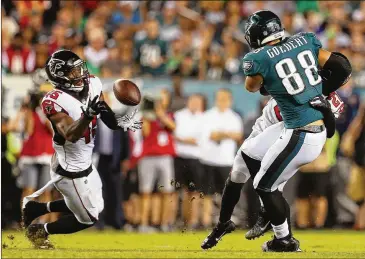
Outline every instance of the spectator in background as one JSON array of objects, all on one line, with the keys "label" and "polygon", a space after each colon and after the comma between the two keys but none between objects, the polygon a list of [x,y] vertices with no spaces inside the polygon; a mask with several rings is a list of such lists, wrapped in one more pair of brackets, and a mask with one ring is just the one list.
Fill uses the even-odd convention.
[{"label": "spectator in background", "polygon": [[23,37],[21,33],[17,33],[14,37],[10,46],[2,51],[2,65],[4,69],[5,69],[7,73],[16,74],[24,74],[33,72],[35,68],[35,53],[33,49],[23,45]]},{"label": "spectator in background", "polygon": [[185,223],[189,229],[196,229],[199,222],[199,206],[200,201],[199,196],[203,183],[203,178],[204,170],[199,160],[200,154],[199,141],[201,137],[201,129],[200,124],[202,119],[202,115],[204,111],[204,97],[198,94],[194,94],[189,96],[186,108],[181,109],[174,113],[174,115],[176,126],[174,133],[176,144],[176,150],[177,156],[175,159],[175,167],[176,181],[183,190],[182,214]]},{"label": "spectator in background", "polygon": [[1,193],[2,197],[6,197],[6,199],[2,199],[1,212],[1,220],[2,228],[4,229],[8,227],[14,227],[18,230],[21,218],[20,205],[21,191],[16,185],[16,180],[13,167],[16,163],[16,158],[19,154],[20,150],[20,145],[14,135],[9,131],[8,122],[8,118],[2,118],[1,129],[1,180],[2,184]]},{"label": "spectator in background", "polygon": [[206,80],[221,80],[223,76],[224,65],[223,54],[221,49],[217,44],[210,49],[208,56],[207,65],[207,69]]},{"label": "spectator in background", "polygon": [[139,7],[140,2],[138,1],[119,1],[117,9],[113,12],[111,16],[110,21],[111,24],[114,29],[120,26],[120,25],[127,26],[134,32],[140,27],[139,25],[142,21],[142,19]]},{"label": "spectator in background", "polygon": [[69,29],[66,30],[64,43],[65,44],[61,47],[65,49],[71,50],[75,49],[80,43],[80,38],[79,36],[74,29],[69,28]]},{"label": "spectator in background", "polygon": [[243,76],[241,66],[241,61],[239,57],[239,50],[236,42],[234,41],[224,44],[224,63],[223,78],[231,82],[232,83],[236,83],[236,84],[244,82],[243,81]]},{"label": "spectator in background", "polygon": [[[148,100],[144,99],[144,106],[142,110],[143,114],[143,126],[142,130],[143,138],[143,152],[138,164],[139,191],[141,195],[141,224],[139,230],[141,232],[149,232],[153,230],[148,225],[151,206],[151,196],[155,182],[158,181],[158,191],[162,193],[161,197],[162,209],[157,214],[153,213],[151,219],[152,225],[161,225],[161,231],[168,231],[173,223],[173,216],[177,210],[171,206],[171,200],[175,198],[170,196],[174,189],[171,182],[175,177],[174,172],[173,158],[175,155],[175,147],[172,133],[175,129],[176,125],[173,119],[172,114],[167,111],[170,103],[170,95],[166,89],[161,92],[161,101]],[[161,219],[158,218],[161,214]]]},{"label": "spectator in background", "polygon": [[105,224],[112,226],[115,229],[121,229],[123,224],[124,217],[122,209],[122,190],[121,165],[123,161],[127,160],[129,154],[128,145],[128,134],[122,130],[112,131],[103,122],[99,121],[98,129],[99,133],[96,135],[95,144],[95,151],[99,156],[97,168],[101,179],[103,183],[103,196],[105,203],[105,207],[99,218],[98,227],[103,230]]},{"label": "spectator in background", "polygon": [[112,77],[116,77],[120,76],[122,68],[123,67],[122,62],[120,59],[120,53],[119,48],[111,48],[110,47],[109,52],[108,62],[101,66],[101,77],[105,78]]},{"label": "spectator in background", "polygon": [[353,71],[352,72],[352,77],[354,84],[355,87],[357,87],[365,89],[365,64],[364,53],[358,52],[354,52],[352,55],[351,62]]},{"label": "spectator in background", "polygon": [[183,78],[181,74],[180,75],[181,69],[182,64],[178,69],[174,70],[171,75],[173,86],[172,84],[173,92],[171,98],[171,105],[170,107],[172,112],[176,112],[178,110],[182,109],[186,104],[186,97],[184,97],[183,92],[183,84],[182,86]]},{"label": "spectator in background", "polygon": [[43,69],[45,65],[47,60],[49,57],[49,53],[48,38],[46,35],[42,35],[38,37],[37,42],[35,45],[35,51],[36,55],[35,68],[38,69]]},{"label": "spectator in background", "polygon": [[[123,228],[127,231],[132,231],[137,230],[140,224],[141,220],[141,201],[138,188],[138,170],[137,165],[143,151],[143,137],[141,131],[137,131],[133,132],[129,131],[129,156],[128,160],[124,161],[122,165],[123,179],[123,208],[126,220],[126,224]],[[136,119],[141,119],[141,113],[137,113],[135,116]]]},{"label": "spectator in background", "polygon": [[209,227],[212,223],[212,195],[215,193],[221,194],[223,190],[224,184],[230,172],[234,159],[238,145],[242,140],[243,133],[242,118],[231,109],[232,105],[232,92],[228,89],[221,89],[216,93],[215,106],[205,112],[201,124],[202,129],[201,156],[200,158],[205,170],[204,176],[206,180],[203,186],[204,193],[203,220],[204,227]]},{"label": "spectator in background", "polygon": [[36,16],[41,18],[41,22],[42,20],[42,16],[45,9],[45,3],[47,1],[15,1],[19,22],[21,28],[25,28],[31,24],[32,17]]},{"label": "spectator in background", "polygon": [[11,42],[8,42],[8,39],[11,39],[18,31],[19,33],[19,26],[18,24],[13,17],[9,16],[6,16],[6,13],[4,7],[2,7],[1,15],[2,27],[2,37],[4,37],[7,39],[6,42],[7,42],[5,45],[3,42],[2,47],[3,48],[7,48],[9,43]]},{"label": "spectator in background", "polygon": [[151,19],[146,24],[147,37],[141,41],[137,41],[135,45],[137,54],[136,61],[140,64],[141,68],[141,73],[147,75],[157,76],[162,75],[165,71],[165,64],[167,52],[167,43],[159,38],[160,32],[159,24],[157,20]]},{"label": "spectator in background", "polygon": [[354,91],[353,79],[351,77],[348,82],[337,91],[340,97],[344,102],[345,103],[345,107],[343,112],[341,116],[336,120],[336,128],[342,138],[343,133],[344,134],[348,127],[351,122],[355,116],[359,107],[360,99],[359,95],[358,93]]},{"label": "spectator in background", "polygon": [[79,3],[83,8],[85,12],[85,15],[87,16],[91,15],[89,14],[96,9],[100,3],[100,1],[94,0],[81,0],[83,1],[78,1]]},{"label": "spectator in background", "polygon": [[133,41],[127,40],[119,47],[109,48],[109,56],[108,61],[102,66],[101,71],[103,77],[112,77],[133,78],[135,75],[135,66],[133,58]]},{"label": "spectator in background", "polygon": [[297,188],[298,189],[296,204],[296,218],[297,226],[304,229],[312,227],[317,228],[323,228],[326,220],[328,207],[328,203],[326,195],[327,188],[329,181],[329,171],[331,166],[328,153],[327,153],[329,142],[327,142],[325,147],[319,157],[311,163],[301,167],[299,174],[299,182]]},{"label": "spectator in background", "polygon": [[85,56],[88,67],[89,70],[91,74],[96,74],[96,75],[100,74],[100,70],[101,66],[105,63],[108,57],[109,53],[108,49],[106,48],[105,47],[106,36],[104,30],[100,28],[94,28],[89,32],[88,36],[88,40],[89,44],[84,48],[84,56]]},{"label": "spectator in background", "polygon": [[65,26],[61,23],[58,23],[54,24],[51,30],[51,34],[48,41],[49,48],[49,52],[52,53],[59,49],[60,47],[64,45],[65,37],[67,30],[66,26]]},{"label": "spectator in background", "polygon": [[348,129],[344,135],[341,144],[341,149],[343,153],[347,156],[352,158],[353,162],[349,184],[347,188],[349,196],[359,205],[359,208],[356,215],[355,224],[354,228],[360,230],[365,230],[365,103],[364,102],[358,111],[356,116],[350,125]]},{"label": "spectator in background", "polygon": [[[19,167],[21,171],[21,175],[18,179],[20,185],[23,189],[22,198],[33,193],[38,189],[44,186],[50,179],[50,168],[51,158],[54,153],[52,142],[53,132],[51,124],[47,119],[40,107],[40,103],[43,97],[43,93],[30,93],[29,103],[25,103],[22,109],[24,109],[24,130],[25,138],[19,160]],[[47,189],[40,197],[39,202],[47,202],[51,200],[51,190]],[[46,215],[41,218],[41,220],[46,221],[50,215]]]},{"label": "spectator in background", "polygon": [[158,15],[157,18],[160,24],[161,31],[160,36],[162,40],[169,42],[176,39],[180,36],[181,32],[177,22],[178,16],[177,14],[176,3],[172,1],[169,1],[165,3],[165,4],[162,11],[162,15]]}]

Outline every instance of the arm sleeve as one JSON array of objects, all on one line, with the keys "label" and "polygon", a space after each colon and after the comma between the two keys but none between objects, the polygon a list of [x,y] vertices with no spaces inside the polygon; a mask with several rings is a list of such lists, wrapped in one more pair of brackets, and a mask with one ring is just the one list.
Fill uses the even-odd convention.
[{"label": "arm sleeve", "polygon": [[101,120],[102,120],[107,127],[113,130],[114,130],[118,129],[118,125],[117,121],[115,117],[115,114],[108,105],[105,101],[101,101],[103,108],[100,113]]}]

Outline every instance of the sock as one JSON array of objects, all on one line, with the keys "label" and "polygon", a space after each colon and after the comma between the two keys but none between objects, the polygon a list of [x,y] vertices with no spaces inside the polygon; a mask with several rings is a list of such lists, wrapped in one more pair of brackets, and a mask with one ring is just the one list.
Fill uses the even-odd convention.
[{"label": "sock", "polygon": [[78,221],[74,215],[65,215],[60,218],[56,221],[51,223],[44,224],[44,228],[48,234],[68,234],[77,232],[93,226],[95,224],[83,224]]},{"label": "sock", "polygon": [[276,226],[283,224],[287,217],[286,216],[287,210],[286,205],[286,201],[282,195],[282,193],[277,190],[273,192],[267,192],[260,190],[256,189],[257,192],[261,198],[263,202],[265,210],[267,211],[269,218],[272,224]]},{"label": "sock", "polygon": [[284,223],[280,224],[281,225],[276,225],[276,226],[272,224],[273,230],[275,234],[276,238],[280,239],[285,237],[289,235],[289,229],[287,220],[285,220]]},{"label": "sock", "polygon": [[290,207],[286,199],[283,196],[285,203],[286,213],[286,217],[288,225],[290,235],[292,235],[291,224],[291,218]]},{"label": "sock", "polygon": [[72,213],[68,207],[63,199],[59,200],[58,200],[50,202],[47,203],[47,208],[48,212],[59,212]]},{"label": "sock", "polygon": [[238,202],[240,198],[241,188],[242,190],[243,183],[237,183],[233,182],[228,178],[225,185],[222,196],[222,200],[220,212],[219,222],[224,223],[230,220],[231,217],[235,206]]}]

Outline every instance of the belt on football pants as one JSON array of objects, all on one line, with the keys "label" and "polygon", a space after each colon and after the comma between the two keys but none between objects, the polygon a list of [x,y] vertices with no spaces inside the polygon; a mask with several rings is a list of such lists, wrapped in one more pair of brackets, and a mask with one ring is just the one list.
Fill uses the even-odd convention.
[{"label": "belt on football pants", "polygon": [[65,177],[73,179],[85,177],[89,175],[92,171],[92,165],[90,165],[90,167],[82,171],[75,172],[71,172],[67,171],[64,169],[59,165],[58,165],[55,173]]},{"label": "belt on football pants", "polygon": [[320,133],[324,131],[325,130],[325,126],[323,125],[308,125],[298,128],[294,129],[296,130],[312,133]]}]

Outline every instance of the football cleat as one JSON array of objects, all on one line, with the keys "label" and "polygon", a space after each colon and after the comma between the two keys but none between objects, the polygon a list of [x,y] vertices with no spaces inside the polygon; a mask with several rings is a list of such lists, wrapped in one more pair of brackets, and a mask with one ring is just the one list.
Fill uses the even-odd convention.
[{"label": "football cleat", "polygon": [[34,201],[29,201],[25,206],[25,207],[22,212],[23,215],[22,216],[24,227],[27,228],[32,222],[32,221],[41,216],[45,214],[43,213],[44,209],[44,204]]},{"label": "football cleat", "polygon": [[303,251],[298,247],[300,246],[300,242],[296,239],[295,238],[290,236],[280,239],[278,239],[274,236],[275,237],[271,240],[266,242],[262,245],[262,248],[263,252],[299,252]]},{"label": "football cleat", "polygon": [[261,207],[259,212],[258,214],[258,218],[254,226],[245,234],[245,238],[249,240],[257,238],[264,235],[266,232],[272,229],[272,227],[268,218],[267,212],[265,211],[264,207]]},{"label": "football cleat", "polygon": [[204,249],[209,249],[215,246],[221,240],[223,236],[234,231],[236,227],[234,223],[230,220],[225,223],[218,223],[216,227],[213,230],[203,242],[201,245],[201,248]]},{"label": "football cleat", "polygon": [[41,249],[54,249],[54,247],[48,239],[48,234],[45,230],[43,224],[33,224],[28,227],[26,231],[26,236],[30,241],[33,244],[34,248]]}]

